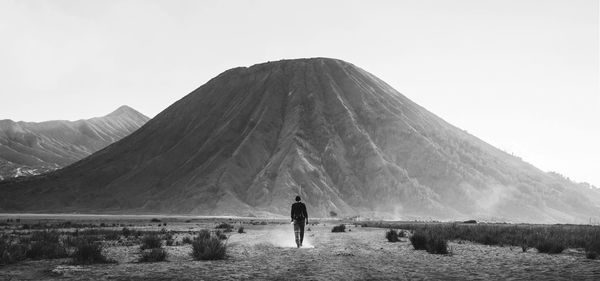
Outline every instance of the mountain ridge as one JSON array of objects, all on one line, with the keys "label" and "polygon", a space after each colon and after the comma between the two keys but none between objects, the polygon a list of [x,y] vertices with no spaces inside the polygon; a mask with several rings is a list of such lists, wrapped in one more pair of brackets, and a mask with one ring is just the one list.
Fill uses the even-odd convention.
[{"label": "mountain ridge", "polygon": [[48,172],[68,165],[96,151],[134,131],[150,119],[128,106],[121,106],[116,110],[102,117],[95,117],[87,119],[80,119],[75,121],[57,120],[38,122],[15,121],[8,119],[0,120],[0,180],[17,176],[28,176]]}]

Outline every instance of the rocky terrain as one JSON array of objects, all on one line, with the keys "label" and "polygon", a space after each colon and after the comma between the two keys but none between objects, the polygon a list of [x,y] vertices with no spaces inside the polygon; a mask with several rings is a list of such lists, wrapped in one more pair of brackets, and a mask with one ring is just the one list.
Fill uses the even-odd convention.
[{"label": "rocky terrain", "polygon": [[112,145],[66,168],[45,175],[0,183],[0,212],[53,212],[150,213],[261,216],[282,216],[288,214],[290,204],[296,193],[302,196],[312,216],[324,217],[329,215],[413,219],[475,219],[544,222],[586,222],[600,213],[600,192],[584,188],[561,177],[546,173],[529,164],[494,147],[441,119],[410,100],[370,73],[349,63],[335,59],[315,58],[272,62],[231,69],[219,75],[166,109],[135,132]]},{"label": "rocky terrain", "polygon": [[127,106],[123,106],[105,116],[85,120],[71,121],[59,120],[36,123],[32,122],[16,122],[8,119],[0,120],[0,180],[15,177],[27,176],[40,174],[58,169],[75,162],[130,134],[147,122],[149,118]]}]

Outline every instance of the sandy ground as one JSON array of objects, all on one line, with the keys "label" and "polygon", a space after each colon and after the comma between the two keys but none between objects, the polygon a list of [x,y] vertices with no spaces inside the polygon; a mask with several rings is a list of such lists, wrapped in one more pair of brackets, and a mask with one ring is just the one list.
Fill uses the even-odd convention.
[{"label": "sandy ground", "polygon": [[[247,233],[241,234],[233,232],[228,240],[228,259],[218,261],[195,261],[190,257],[191,245],[165,247],[169,253],[167,262],[147,263],[137,263],[139,246],[108,246],[105,253],[119,263],[82,266],[70,266],[67,260],[26,261],[16,264],[0,267],[0,280],[238,280],[242,279],[257,280],[403,280],[426,279],[462,280],[469,279],[494,280],[549,280],[560,279],[583,280],[600,280],[600,260],[588,260],[581,251],[570,249],[559,255],[538,254],[533,248],[524,254],[520,248],[487,246],[464,242],[450,242],[453,255],[434,255],[414,250],[405,237],[402,242],[392,243],[385,241],[385,229],[349,226],[349,231],[342,233],[331,233],[332,224],[308,226],[311,230],[306,232],[305,247],[297,250],[294,243],[292,226],[288,224],[278,225],[244,225]],[[189,224],[169,224],[168,229],[192,231],[213,225]],[[178,240],[189,234],[181,233],[176,236]]]}]

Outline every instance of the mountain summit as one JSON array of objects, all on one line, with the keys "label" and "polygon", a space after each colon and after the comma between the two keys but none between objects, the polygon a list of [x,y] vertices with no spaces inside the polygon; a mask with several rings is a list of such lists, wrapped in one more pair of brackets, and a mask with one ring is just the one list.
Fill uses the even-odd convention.
[{"label": "mountain summit", "polygon": [[347,62],[323,57],[272,62],[231,69],[219,75],[166,109],[135,132],[112,145],[64,169],[31,179],[0,184],[0,210],[38,212],[121,212],[220,215],[287,215],[293,198],[298,194],[303,198],[312,217],[324,217],[334,212],[342,216],[365,216],[410,219],[425,218],[450,219],[473,218],[544,222],[567,222],[584,221],[599,213],[600,196],[593,194],[568,181],[549,175],[453,126],[416,104],[373,75]]}]

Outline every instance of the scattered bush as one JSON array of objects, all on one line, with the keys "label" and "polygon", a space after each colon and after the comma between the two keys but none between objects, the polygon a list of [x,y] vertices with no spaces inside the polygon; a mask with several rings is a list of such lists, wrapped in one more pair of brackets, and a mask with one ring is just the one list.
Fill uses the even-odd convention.
[{"label": "scattered bush", "polygon": [[222,223],[218,225],[214,228],[219,229],[232,229],[233,227],[233,226],[227,223]]},{"label": "scattered bush", "polygon": [[140,249],[142,250],[160,248],[162,247],[162,242],[160,238],[157,234],[153,233],[151,233],[143,236],[142,240],[142,244],[140,245]]},{"label": "scattered bush", "polygon": [[73,264],[85,264],[106,263],[113,262],[108,259],[103,255],[102,251],[102,247],[101,243],[96,242],[85,239],[80,239],[76,244],[74,252],[71,255],[71,259]]},{"label": "scattered bush", "polygon": [[556,254],[561,253],[565,248],[565,247],[562,243],[557,240],[551,239],[545,239],[541,241],[534,247],[538,250],[539,253],[543,253]]},{"label": "scattered bush", "polygon": [[460,223],[441,223],[437,222],[425,223],[421,222],[407,223],[402,222],[396,223],[370,221],[359,223],[364,227],[392,228],[409,230],[414,233],[420,233],[426,235],[431,235],[448,240],[470,241],[481,244],[502,246],[507,245],[519,247],[524,251],[540,247],[537,252],[558,252],[567,248],[584,248],[587,254],[593,252],[600,254],[600,242],[593,248],[591,241],[600,241],[600,227],[593,225],[570,225],[566,224],[546,225],[487,223],[466,224]]},{"label": "scattered bush", "polygon": [[339,224],[341,225],[335,226],[332,228],[332,232],[345,232],[345,228],[346,228],[344,224]]},{"label": "scattered bush", "polygon": [[586,254],[586,258],[591,259],[597,259],[600,254],[600,237],[596,237],[596,238],[586,244],[585,248]]},{"label": "scattered bush", "polygon": [[167,256],[167,252],[161,247],[162,248],[154,248],[142,251],[141,256],[139,260],[141,262],[158,262],[165,261]]},{"label": "scattered bush", "polygon": [[415,232],[409,239],[412,245],[415,250],[426,250],[427,248],[427,238],[425,234],[420,232]]},{"label": "scattered bush", "polygon": [[119,240],[120,238],[120,232],[118,231],[111,231],[109,232],[108,232],[104,235],[104,239],[112,241]]},{"label": "scattered bush", "polygon": [[209,230],[203,229],[198,232],[198,238],[206,239],[210,238],[211,234]]},{"label": "scattered bush", "polygon": [[132,233],[132,232],[129,228],[125,227],[124,226],[121,232],[122,235],[126,238],[128,238]]},{"label": "scattered bush", "polygon": [[7,235],[2,235],[0,238],[0,265],[15,263],[25,259],[26,258],[27,248],[26,246],[19,243]]},{"label": "scattered bush", "polygon": [[400,241],[399,236],[397,231],[393,229],[389,229],[386,233],[386,239],[390,242],[398,242]]},{"label": "scattered bush", "polygon": [[448,241],[445,239],[441,237],[437,236],[429,236],[427,240],[426,252],[433,254],[448,254]]},{"label": "scattered bush", "polygon": [[238,228],[238,233],[241,233],[239,234],[246,233],[244,231],[244,227],[242,226]]},{"label": "scattered bush", "polygon": [[196,260],[215,260],[224,259],[226,255],[226,244],[222,242],[219,238],[211,236],[207,238],[199,235],[200,236],[196,237],[192,243],[192,257]]},{"label": "scattered bush", "polygon": [[182,244],[192,244],[192,239],[189,237],[187,236],[182,239]]},{"label": "scattered bush", "polygon": [[216,237],[221,240],[224,240],[228,239],[228,236],[223,233],[220,231],[216,231],[215,234]]},{"label": "scattered bush", "polygon": [[331,217],[337,217],[338,214],[334,211],[330,211],[329,214]]},{"label": "scattered bush", "polygon": [[30,240],[32,240],[26,253],[26,257],[36,260],[45,259],[64,258],[68,256],[67,252],[64,246],[60,242],[60,234],[55,231],[37,231],[32,233]]}]

